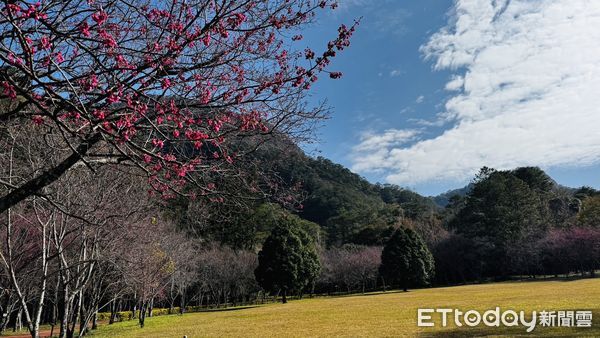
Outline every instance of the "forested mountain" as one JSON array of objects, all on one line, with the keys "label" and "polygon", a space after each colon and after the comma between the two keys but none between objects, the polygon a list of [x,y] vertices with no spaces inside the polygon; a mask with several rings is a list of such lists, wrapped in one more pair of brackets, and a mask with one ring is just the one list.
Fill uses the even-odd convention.
[{"label": "forested mountain", "polygon": [[291,218],[310,234],[319,246],[334,256],[361,255],[367,251],[353,246],[379,248],[385,245],[398,228],[412,228],[425,242],[435,258],[435,283],[444,284],[491,278],[507,278],[513,275],[531,275],[575,271],[584,272],[597,265],[597,253],[593,250],[598,234],[597,228],[600,223],[600,199],[598,190],[586,187],[576,189],[560,186],[538,167],[523,167],[512,170],[500,171],[484,167],[468,186],[434,197],[426,197],[395,185],[373,184],[342,166],[322,157],[311,158],[292,142],[284,138],[275,139],[258,147],[247,160],[262,169],[267,168],[271,179],[258,184],[267,184],[275,194],[254,197],[243,211],[230,216],[227,208],[217,206],[214,220],[204,215],[202,224],[191,224],[188,219],[181,222],[192,226],[204,240],[217,242],[235,248],[250,250],[258,250],[272,229],[284,219]]},{"label": "forested mountain", "polygon": [[444,208],[450,204],[453,197],[463,197],[467,195],[471,190],[473,188],[473,184],[469,184],[464,187],[447,191],[436,196],[432,196],[431,199],[440,207]]},{"label": "forested mountain", "polygon": [[[269,172],[269,180],[257,183],[269,185],[274,194],[267,196],[253,196],[248,191],[247,207],[234,209],[216,205],[214,219],[203,214],[202,223],[195,223],[188,218],[182,220],[203,238],[233,247],[253,250],[259,246],[281,217],[294,217],[303,222],[304,226],[323,247],[339,247],[346,244],[371,245],[384,245],[396,228],[402,226],[414,229],[432,247],[456,235],[462,238],[476,238],[479,245],[489,245],[495,248],[493,253],[486,253],[501,261],[507,252],[525,243],[537,241],[551,228],[568,228],[577,223],[576,218],[586,197],[596,194],[596,190],[590,188],[572,189],[560,186],[540,169],[533,167],[518,168],[512,171],[496,171],[485,167],[468,186],[433,197],[425,197],[404,188],[387,184],[373,184],[342,166],[322,157],[310,157],[291,141],[282,137],[274,137],[270,142],[262,144],[250,154],[247,168],[259,167]],[[476,274],[494,274],[502,272],[483,269]],[[464,248],[475,253],[483,248]],[[500,267],[491,260],[485,265]]]},{"label": "forested mountain", "polygon": [[329,244],[341,244],[351,242],[365,244],[373,244],[368,242],[377,241],[377,238],[365,238],[368,232],[374,230],[384,231],[387,227],[392,226],[406,219],[415,220],[425,220],[433,216],[436,207],[430,200],[411,191],[392,185],[371,184],[363,178],[342,166],[322,157],[314,158],[301,154],[285,162],[280,169],[281,174],[289,184],[301,184],[306,197],[301,208],[296,211],[299,216],[322,226],[326,232]]},{"label": "forested mountain", "polygon": [[[180,222],[184,223],[202,236],[234,247],[251,248],[262,242],[271,227],[262,226],[269,222],[261,222],[272,212],[293,214],[306,221],[317,224],[321,231],[321,241],[328,246],[337,246],[347,243],[370,245],[380,245],[384,243],[394,228],[402,224],[411,227],[423,228],[422,234],[426,238],[438,231],[434,229],[441,224],[438,213],[440,209],[432,200],[409,190],[393,185],[373,184],[342,166],[322,157],[310,157],[291,141],[286,138],[278,136],[256,148],[246,159],[248,163],[245,167],[250,169],[260,167],[262,171],[269,173],[268,178],[262,176],[256,184],[267,186],[273,193],[268,196],[254,196],[250,191],[246,192],[248,207],[223,210],[223,206],[215,205],[215,218],[207,218],[205,214],[200,224],[194,220],[194,215],[189,213],[192,206],[189,201],[183,200],[170,204],[169,213],[180,215]],[[238,186],[234,185],[227,189],[236,190]],[[224,213],[231,213],[228,217],[224,217]],[[224,181],[221,186],[228,184]]]}]

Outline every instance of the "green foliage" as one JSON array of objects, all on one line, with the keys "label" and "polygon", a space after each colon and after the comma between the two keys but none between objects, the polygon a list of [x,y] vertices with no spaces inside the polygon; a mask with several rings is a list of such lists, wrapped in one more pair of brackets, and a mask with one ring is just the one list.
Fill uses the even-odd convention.
[{"label": "green foliage", "polygon": [[382,246],[386,244],[396,229],[392,226],[387,227],[380,227],[376,228],[372,227],[366,228],[357,233],[353,238],[352,242],[359,245],[374,246]]},{"label": "green foliage", "polygon": [[255,271],[257,281],[261,287],[271,292],[283,291],[284,299],[288,292],[296,292],[301,293],[307,287],[313,286],[320,270],[320,264],[313,240],[307,232],[302,229],[302,225],[297,218],[290,218],[279,220],[279,224],[274,227],[258,255],[259,264]]},{"label": "green foliage", "polygon": [[577,218],[578,223],[583,226],[594,227],[600,227],[600,195],[595,195],[584,199],[581,206],[581,210]]},{"label": "green foliage", "polygon": [[414,192],[395,185],[386,184],[382,185],[377,184],[376,187],[383,201],[388,204],[398,205],[403,211],[403,216],[415,220],[419,220],[430,217],[432,214],[438,210],[434,202],[430,199],[422,196]]},{"label": "green foliage", "polygon": [[327,245],[338,245],[354,242],[356,238],[361,237],[360,233],[369,229],[384,229],[392,225],[398,224],[401,219],[407,217],[413,219],[424,219],[431,216],[436,209],[432,201],[413,192],[393,185],[374,185],[340,165],[334,163],[321,157],[314,159],[303,156],[296,156],[282,165],[281,174],[290,182],[301,182],[304,189],[307,193],[307,197],[303,204],[303,209],[298,213],[301,217],[319,224],[327,232]]},{"label": "green foliage", "polygon": [[[180,313],[180,307],[175,307],[171,308],[153,308],[152,313],[153,317]],[[116,312],[116,316],[115,320],[118,322],[128,321],[133,319],[131,311],[123,311],[119,312]],[[111,314],[110,312],[99,312],[97,315],[97,320],[102,322],[109,321]],[[185,313],[198,312],[206,309],[201,306],[185,306]]]},{"label": "green foliage", "polygon": [[388,284],[400,285],[405,291],[409,287],[427,285],[433,277],[434,271],[434,261],[432,255],[424,242],[417,233],[410,229],[402,227],[396,230],[384,247],[381,258],[380,274]]},{"label": "green foliage", "polygon": [[108,321],[110,318],[110,312],[99,312],[97,315],[97,320],[100,321]]},{"label": "green foliage", "polygon": [[538,193],[548,193],[556,185],[554,181],[542,170],[538,167],[521,167],[516,169],[512,172],[514,176],[518,178],[527,183],[530,189]]},{"label": "green foliage", "polygon": [[[269,177],[272,181],[267,190],[275,186],[279,193],[283,191],[302,203],[302,205],[294,204],[294,209],[283,199],[272,196],[248,195],[246,209],[240,207],[210,206],[210,211],[196,210],[184,201],[173,200],[167,211],[184,227],[192,229],[195,235],[238,249],[252,249],[262,243],[282,213],[287,213],[286,208],[304,220],[317,224],[320,230],[312,230],[323,243],[329,246],[337,246],[353,242],[360,232],[369,229],[384,229],[393,225],[397,226],[404,217],[416,220],[426,220],[434,216],[437,208],[431,200],[411,191],[392,185],[375,185],[344,167],[322,157],[312,158],[306,155],[293,142],[280,136],[274,138],[251,153],[247,159],[249,164],[243,168],[250,177]],[[220,181],[218,189],[230,189],[232,193],[240,194],[235,184]]]},{"label": "green foliage", "polygon": [[473,184],[471,183],[464,187],[457,189],[450,190],[446,192],[433,197],[431,197],[432,201],[438,206],[444,208],[453,202],[452,200],[458,198],[462,198],[468,194],[472,188]]},{"label": "green foliage", "polygon": [[310,240],[317,244],[321,243],[324,233],[318,224],[305,220],[296,215],[293,214],[276,204],[270,203],[264,203],[259,206],[249,218],[247,221],[250,224],[255,224],[254,243],[264,243],[265,240],[274,228],[283,223],[290,222],[303,231],[307,235],[309,236]]},{"label": "green foliage", "polygon": [[449,223],[449,227],[468,238],[480,243],[480,247],[488,248],[481,253],[481,263],[488,270],[483,273],[491,275],[505,275],[510,272],[509,250],[514,250],[525,243],[535,241],[543,234],[543,230],[547,227],[546,220],[546,200],[545,195],[549,190],[547,183],[549,178],[537,168],[523,168],[512,171],[496,171],[485,167],[478,175],[472,190],[467,196],[463,207]]},{"label": "green foliage", "polygon": [[465,206],[459,212],[451,224],[451,228],[456,228],[460,233],[464,233],[469,237],[492,237],[498,245],[519,237],[521,229],[536,222],[540,217],[537,207],[538,200],[526,183],[508,172],[494,172],[477,183],[467,198]]},{"label": "green foliage", "polygon": [[127,321],[132,319],[133,317],[133,315],[131,311],[122,311],[116,313],[116,321],[120,321],[119,322],[123,321]]},{"label": "green foliage", "polygon": [[582,200],[588,197],[591,197],[600,195],[600,191],[597,190],[593,188],[587,186],[583,186],[579,188],[574,192],[574,197],[579,199]]}]

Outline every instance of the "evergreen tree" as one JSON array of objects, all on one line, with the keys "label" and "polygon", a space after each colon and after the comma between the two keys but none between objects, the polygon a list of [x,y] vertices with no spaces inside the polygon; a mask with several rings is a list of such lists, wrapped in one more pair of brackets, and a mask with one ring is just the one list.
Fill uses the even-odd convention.
[{"label": "evergreen tree", "polygon": [[293,292],[301,293],[308,287],[312,287],[320,271],[320,264],[313,240],[301,227],[297,218],[289,217],[273,228],[258,255],[259,264],[255,271],[256,280],[262,288],[271,292],[281,291],[283,304],[287,302],[287,294]]},{"label": "evergreen tree", "polygon": [[427,285],[433,277],[434,271],[434,262],[433,257],[423,240],[413,230],[406,228],[399,228],[394,233],[383,249],[381,260],[380,273],[386,283],[400,285],[405,292],[410,287]]},{"label": "evergreen tree", "polygon": [[581,210],[578,215],[577,220],[579,225],[589,227],[600,227],[600,196],[591,196],[584,199],[582,203]]},{"label": "evergreen tree", "polygon": [[[521,251],[523,244],[535,242],[543,232],[546,224],[543,218],[545,204],[541,194],[546,188],[544,175],[531,168],[519,169],[515,171],[497,171],[487,168],[482,168],[475,181],[473,188],[467,196],[464,206],[449,224],[450,228],[488,248],[482,252],[480,259],[483,274],[489,276],[505,276],[516,270],[511,261],[515,254],[524,255]],[[517,174],[528,180],[524,182]]]}]

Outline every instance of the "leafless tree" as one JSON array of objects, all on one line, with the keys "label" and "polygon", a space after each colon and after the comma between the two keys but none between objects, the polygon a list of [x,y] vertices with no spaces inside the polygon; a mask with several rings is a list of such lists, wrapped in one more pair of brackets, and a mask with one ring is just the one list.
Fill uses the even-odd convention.
[{"label": "leafless tree", "polygon": [[364,293],[369,288],[373,288],[377,285],[378,269],[381,259],[382,247],[375,247],[347,245],[340,248],[333,248],[323,251],[321,255],[321,260],[323,265],[322,274],[320,278],[320,283],[336,288],[341,287],[345,288],[348,293],[358,290]]}]

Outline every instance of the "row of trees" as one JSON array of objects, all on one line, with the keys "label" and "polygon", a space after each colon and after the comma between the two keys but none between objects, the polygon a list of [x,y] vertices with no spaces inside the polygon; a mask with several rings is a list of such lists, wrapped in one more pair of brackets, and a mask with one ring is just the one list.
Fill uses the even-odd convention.
[{"label": "row of trees", "polygon": [[[60,338],[85,335],[95,324],[98,311],[111,311],[110,321],[115,320],[123,309],[139,320],[140,326],[157,305],[180,305],[182,311],[193,294],[201,301],[210,294],[211,302],[227,302],[253,287],[230,279],[251,268],[253,255],[207,248],[201,238],[179,230],[185,225],[168,213],[170,207],[160,199],[188,198],[197,207],[194,219],[202,223],[206,215],[225,214],[224,209],[241,209],[249,198],[266,198],[276,191],[292,205],[296,197],[280,190],[270,172],[246,157],[277,134],[296,141],[312,137],[314,123],[327,115],[326,106],[307,107],[305,95],[319,77],[340,78],[342,73],[327,70],[332,59],[349,45],[355,26],[340,26],[335,36],[318,52],[303,44],[299,29],[312,22],[319,11],[337,7],[335,1],[326,0],[120,1],[49,0],[44,2],[6,1],[0,5],[0,307],[0,331],[23,322],[33,338],[40,336],[40,323],[50,323]],[[240,264],[223,270],[208,263],[233,257]]]},{"label": "row of trees", "polygon": [[504,279],[513,276],[535,277],[552,275],[553,276],[574,274],[595,276],[595,271],[600,269],[600,229],[585,227],[574,227],[566,229],[552,229],[540,235],[539,239],[533,242],[521,242],[508,249],[506,255],[505,270],[501,276],[494,273],[496,267],[488,265],[494,254],[499,254],[497,248],[490,245],[489,241],[483,238],[468,238],[461,234],[452,233],[436,245],[433,250],[436,266],[436,281],[440,284],[452,284],[473,281],[481,281],[489,278]]},{"label": "row of trees", "polygon": [[472,189],[465,197],[455,196],[445,210],[447,217],[446,225],[448,232],[444,234],[432,246],[436,259],[438,283],[457,283],[491,278],[505,279],[515,275],[525,276],[552,275],[575,273],[594,275],[594,271],[600,268],[600,225],[598,221],[600,198],[594,189],[584,188],[573,191],[556,185],[541,169],[532,167],[500,172],[484,167],[473,183]]},{"label": "row of trees", "polygon": [[[482,170],[467,197],[454,199],[442,213],[428,199],[395,186],[374,186],[347,170],[324,159],[302,159],[302,166],[274,151],[254,157],[273,138],[290,144],[311,136],[315,122],[325,116],[326,107],[306,108],[305,93],[322,74],[337,79],[342,74],[326,70],[333,57],[347,47],[355,28],[342,25],[320,53],[301,45],[300,29],[313,20],[319,9],[336,7],[335,1],[310,0],[136,1],[47,0],[42,3],[7,1],[0,8],[0,261],[0,330],[23,321],[33,337],[39,336],[40,323],[51,323],[61,337],[84,336],[101,311],[110,310],[110,322],[127,312],[142,325],[158,306],[184,312],[189,303],[198,306],[245,302],[266,295],[261,289],[284,296],[314,291],[364,290],[374,287],[399,286],[405,288],[427,283],[433,276],[432,257],[421,236],[436,256],[438,281],[460,281],[525,274],[591,271],[597,267],[598,202],[592,189],[571,193],[559,188],[538,168],[523,168],[512,171]],[[294,216],[265,200],[297,209]],[[271,167],[269,158],[280,158]],[[454,254],[456,261],[443,261]]]},{"label": "row of trees", "polygon": [[187,247],[187,238],[170,223],[153,215],[149,200],[123,198],[122,190],[135,191],[140,184],[131,175],[117,175],[100,169],[94,174],[86,170],[76,170],[54,184],[55,193],[61,195],[61,204],[54,204],[43,198],[34,198],[8,211],[0,222],[4,230],[0,235],[3,244],[0,256],[3,266],[0,277],[3,296],[0,300],[2,315],[1,329],[5,329],[11,321],[14,326],[21,322],[36,336],[41,322],[59,326],[58,335],[62,337],[70,337],[77,333],[83,336],[89,326],[94,327],[97,311],[106,310],[118,299],[127,296],[128,302],[137,308],[144,310],[149,307],[154,296],[162,290],[165,279],[186,263],[183,259]]},{"label": "row of trees", "polygon": [[320,243],[320,234],[315,225],[274,206],[263,206],[264,217],[261,226],[269,232],[258,255],[253,251],[231,248],[215,243],[208,243],[179,229],[165,218],[149,196],[139,192],[141,185],[137,176],[125,171],[116,174],[101,167],[94,174],[81,166],[53,184],[54,193],[62,195],[60,206],[36,197],[21,208],[12,208],[2,221],[3,261],[1,310],[2,314],[2,329],[23,324],[31,331],[38,332],[40,323],[50,323],[61,337],[81,336],[97,325],[98,313],[109,312],[108,321],[113,322],[125,317],[137,319],[143,328],[147,316],[152,316],[156,308],[167,308],[170,313],[184,313],[188,307],[223,306],[263,301],[268,294],[281,297],[285,301],[288,295],[300,296],[304,293],[372,290],[383,285],[396,283],[392,277],[381,279],[381,248],[352,245],[341,248],[324,249]]}]

